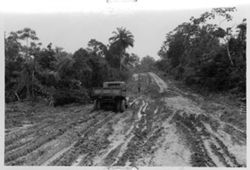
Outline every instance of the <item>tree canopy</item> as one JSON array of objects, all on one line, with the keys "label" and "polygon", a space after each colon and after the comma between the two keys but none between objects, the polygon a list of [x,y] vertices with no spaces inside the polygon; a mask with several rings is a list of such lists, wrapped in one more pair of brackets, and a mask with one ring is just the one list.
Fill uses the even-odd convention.
[{"label": "tree canopy", "polygon": [[[177,79],[183,80],[190,85],[197,85],[205,89],[215,91],[222,91],[226,90],[237,91],[245,93],[246,83],[246,43],[246,19],[245,19],[235,27],[230,27],[224,28],[220,26],[222,22],[228,22],[233,19],[231,13],[235,11],[235,8],[216,8],[204,13],[199,18],[191,17],[190,20],[179,25],[172,31],[166,34],[166,37],[161,48],[158,53],[161,59],[157,64],[160,69],[167,73],[174,76]],[[214,21],[218,21],[218,17],[222,20],[217,23]]]},{"label": "tree canopy", "polygon": [[49,43],[46,47],[42,48],[35,31],[30,28],[25,28],[14,32],[10,32],[5,38],[5,66],[6,70],[5,75],[5,93],[6,101],[27,100],[34,100],[38,97],[44,97],[53,102],[64,104],[68,102],[87,102],[90,94],[93,87],[100,87],[104,81],[119,80],[125,80],[129,78],[130,70],[139,62],[139,57],[135,54],[130,54],[125,51],[129,46],[133,46],[134,38],[131,32],[124,28],[117,28],[117,30],[113,32],[113,36],[109,39],[111,43],[106,45],[95,39],[89,40],[86,48],[81,47],[72,54],[65,51],[60,47],[53,47],[53,43]]}]

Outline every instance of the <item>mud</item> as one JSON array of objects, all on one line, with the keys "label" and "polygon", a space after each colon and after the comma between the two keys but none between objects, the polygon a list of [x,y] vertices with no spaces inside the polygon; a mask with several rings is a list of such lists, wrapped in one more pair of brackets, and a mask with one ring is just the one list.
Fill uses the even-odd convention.
[{"label": "mud", "polygon": [[[9,166],[14,165],[71,166],[186,166],[209,167],[246,167],[246,134],[245,105],[243,104],[233,108],[225,104],[205,99],[196,94],[177,88],[169,79],[166,83],[154,73],[144,73],[142,74],[135,74],[128,84],[129,109],[122,113],[117,113],[110,111],[93,111],[93,105],[71,105],[58,107],[54,108],[41,103],[32,104],[27,102],[6,104],[5,117],[5,165]],[[142,81],[141,92],[138,92],[136,86],[138,81]]]}]

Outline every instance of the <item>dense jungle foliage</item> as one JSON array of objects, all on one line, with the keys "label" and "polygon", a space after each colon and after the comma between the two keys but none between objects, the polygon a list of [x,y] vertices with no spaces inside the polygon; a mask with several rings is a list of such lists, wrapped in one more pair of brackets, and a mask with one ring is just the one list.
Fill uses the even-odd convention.
[{"label": "dense jungle foliage", "polygon": [[72,54],[59,47],[54,47],[52,43],[48,44],[47,47],[43,47],[35,31],[30,28],[25,28],[15,32],[5,33],[5,101],[10,102],[15,101],[30,100],[34,101],[40,98],[46,99],[50,104],[57,105],[65,104],[75,102],[85,103],[89,101],[90,94],[93,88],[102,86],[103,81],[122,80],[126,81],[134,72],[143,72],[161,70],[166,75],[172,76],[176,79],[185,82],[187,85],[196,87],[200,90],[210,92],[229,92],[241,96],[245,96],[246,92],[246,19],[243,19],[241,23],[228,27],[221,24],[229,25],[233,19],[231,14],[236,11],[236,8],[214,8],[209,12],[205,12],[199,18],[191,17],[189,21],[181,24],[167,34],[161,48],[158,53],[160,60],[155,60],[154,57],[148,56],[141,59],[136,54],[126,52],[126,48],[134,46],[134,37],[132,33],[125,28],[121,27],[113,31],[108,44],[104,44],[96,39],[89,40],[86,48],[80,48]]},{"label": "dense jungle foliage", "polygon": [[90,40],[86,48],[80,48],[72,54],[65,51],[61,48],[57,47],[53,48],[52,43],[48,44],[46,48],[41,48],[42,45],[35,31],[29,28],[25,28],[15,32],[11,32],[7,35],[5,35],[5,96],[6,102],[26,100],[35,100],[39,97],[46,98],[52,104],[57,105],[75,102],[79,102],[83,103],[88,102],[92,87],[98,87],[102,86],[103,81],[122,80],[126,80],[130,75],[131,70],[139,61],[139,57],[136,55],[127,53],[126,50],[129,46],[133,47],[134,41],[134,37],[131,32],[123,28],[117,28],[117,30],[113,32],[113,36],[109,40],[108,46],[94,39]]},{"label": "dense jungle foliage", "polygon": [[236,8],[216,8],[204,13],[199,18],[191,17],[190,20],[179,25],[172,31],[167,34],[162,46],[158,53],[161,58],[160,60],[156,62],[157,67],[164,71],[166,74],[171,75],[176,79],[183,81],[188,85],[194,86],[201,90],[211,92],[216,92],[229,91],[232,93],[244,96],[246,92],[246,19],[243,19],[242,22],[231,26],[221,26],[224,25],[229,25],[233,19],[231,14],[236,11]]}]

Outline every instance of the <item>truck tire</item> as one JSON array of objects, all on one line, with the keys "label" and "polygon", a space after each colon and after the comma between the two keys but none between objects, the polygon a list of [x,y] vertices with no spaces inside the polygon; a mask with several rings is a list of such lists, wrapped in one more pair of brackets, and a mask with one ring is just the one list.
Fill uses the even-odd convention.
[{"label": "truck tire", "polygon": [[121,100],[117,100],[115,103],[116,108],[115,109],[116,112],[120,112],[121,108]]},{"label": "truck tire", "polygon": [[101,109],[101,105],[100,100],[96,99],[94,102],[94,110],[100,110]]},{"label": "truck tire", "polygon": [[120,112],[124,112],[126,108],[126,102],[123,98],[123,100],[121,100],[120,105]]},{"label": "truck tire", "polygon": [[128,103],[126,99],[125,102],[125,108],[128,109]]}]

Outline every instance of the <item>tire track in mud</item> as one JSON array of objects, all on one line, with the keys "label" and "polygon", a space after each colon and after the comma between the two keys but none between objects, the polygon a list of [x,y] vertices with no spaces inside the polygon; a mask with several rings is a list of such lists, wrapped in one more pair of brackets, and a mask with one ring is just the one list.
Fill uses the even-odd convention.
[{"label": "tire track in mud", "polygon": [[[103,134],[104,136],[109,134],[109,132],[106,132],[99,136],[101,137],[99,138],[98,139],[96,135],[95,137],[95,132],[111,119],[112,116],[114,116],[114,113],[110,112],[105,112],[100,114],[100,117],[93,119],[93,121],[80,132],[81,136],[69,151],[62,155],[57,159],[53,161],[50,165],[65,166],[69,166],[77,159],[79,155],[86,153],[88,153],[88,158],[86,158],[84,164],[91,164],[91,157],[93,157],[94,152],[98,151],[102,149],[102,147],[105,147],[107,141],[103,140],[102,142],[102,138]],[[98,118],[103,118],[99,121]]]},{"label": "tire track in mud", "polygon": [[64,148],[65,147],[62,147],[63,149],[57,152],[48,159],[41,164],[42,166],[46,166],[51,165],[53,164],[53,160],[54,161],[61,157],[61,155],[63,155],[67,152],[68,152],[70,148],[72,148],[75,144],[76,142],[72,143],[71,145]]},{"label": "tire track in mud", "polygon": [[[8,154],[8,152],[15,152],[14,148],[15,149],[19,149],[23,146],[26,146],[30,144],[31,143],[35,142],[37,139],[38,138],[45,134],[47,135],[51,128],[52,128],[50,123],[46,123],[45,125],[41,124],[42,125],[38,128],[36,130],[34,126],[31,131],[21,136],[19,136],[15,139],[12,139],[13,143],[10,144],[6,146],[6,152],[4,153]],[[27,142],[22,143],[22,141],[20,144],[19,140],[26,139],[29,135],[31,138],[31,140]],[[63,122],[58,122],[54,124],[54,126],[63,124],[61,123]]]},{"label": "tire track in mud", "polygon": [[[123,146],[123,151],[118,154],[113,154],[117,157],[116,158],[111,165],[114,166],[136,165],[136,161],[141,158],[144,154],[152,153],[153,151],[153,144],[161,134],[162,130],[161,126],[153,129],[152,125],[154,115],[152,114],[156,109],[157,108],[151,106],[147,100],[143,99],[139,108],[136,114],[137,116],[137,120],[135,120],[134,125],[131,130],[130,137],[125,146]],[[118,146],[118,147],[114,149],[110,154],[117,153],[121,146]]]},{"label": "tire track in mud", "polygon": [[[132,139],[134,138],[136,125],[140,122],[143,115],[139,115],[141,114],[138,112],[145,111],[145,110],[148,104],[141,99],[136,99],[133,101],[138,100],[138,102],[132,107],[136,107],[138,111],[137,112],[130,110],[128,110],[121,114],[119,114],[113,117],[113,119],[109,122],[113,125],[110,128],[112,129],[112,133],[107,137],[106,136],[107,140],[108,143],[105,148],[102,149],[96,156],[92,157],[92,162],[88,154],[88,152],[87,152],[80,154],[73,164],[74,165],[102,165],[108,166],[115,165],[121,158],[128,148],[128,146]],[[96,137],[93,138],[96,140]],[[95,134],[97,133],[96,131]]]},{"label": "tire track in mud", "polygon": [[98,165],[103,166],[103,165],[107,166],[111,166],[114,162],[116,162],[118,158],[123,152],[126,147],[129,140],[131,139],[132,133],[131,133],[134,126],[135,119],[135,115],[132,111],[128,110],[129,111],[125,111],[125,113],[120,114],[112,120],[113,124],[112,126],[113,132],[108,138],[110,142],[109,146],[101,153],[95,158],[94,159],[94,165]]},{"label": "tire track in mud", "polygon": [[[218,159],[222,161],[225,166],[230,167],[244,167],[246,166],[244,162],[240,162],[236,159],[235,155],[240,156],[236,154],[231,152],[232,150],[233,149],[229,148],[233,146],[232,143],[227,143],[231,140],[226,139],[222,134],[226,135],[226,134],[232,138],[226,131],[224,132],[220,130],[221,131],[216,132],[211,128],[207,122],[204,122],[202,119],[202,122],[207,131],[208,131],[211,135],[210,139],[206,139],[210,142],[210,147],[215,155],[217,155]],[[244,143],[243,145],[245,145]],[[243,151],[244,153],[244,150]]]},{"label": "tire track in mud", "polygon": [[[10,152],[5,153],[5,164],[10,165],[19,165],[25,163],[29,160],[25,158],[29,157],[27,155],[35,154],[32,152],[37,150],[44,145],[45,145],[50,142],[55,140],[59,137],[63,135],[66,131],[70,129],[76,125],[84,121],[88,120],[87,116],[85,119],[87,120],[78,121],[82,118],[79,116],[72,120],[68,119],[71,121],[67,123],[67,119],[61,119],[54,124],[53,123],[49,125],[47,124],[44,126],[42,126],[41,131],[37,131],[40,129],[36,129],[36,131],[35,135],[32,140],[32,141],[26,144],[24,144],[23,148],[22,146],[13,150],[8,151]],[[43,150],[42,153],[39,154],[43,154]]]},{"label": "tire track in mud", "polygon": [[[174,124],[173,121],[173,117],[177,114],[164,105],[163,101],[159,100],[161,101],[154,101],[157,103],[161,106],[160,108],[156,106],[156,108],[152,108],[151,112],[150,114],[154,113],[153,119],[152,124],[153,122],[152,129],[160,129],[160,133],[154,137],[153,136],[154,139],[149,148],[146,149],[150,151],[151,152],[144,152],[144,155],[140,159],[135,162],[139,166],[145,166],[143,165],[152,166],[188,166],[187,161],[185,157],[183,157],[187,155],[188,150],[182,142],[180,142],[179,137],[176,133],[176,129]],[[152,103],[153,107],[156,103]]]},{"label": "tire track in mud", "polygon": [[[44,159],[45,156],[45,159],[49,157],[48,149],[45,146],[49,147],[51,143],[52,147],[50,150],[55,151],[55,146],[53,146],[53,141],[57,141],[58,140],[60,145],[64,144],[65,140],[68,136],[64,137],[66,132],[60,136],[59,137],[52,140],[43,144],[37,149],[35,150],[27,156],[23,157],[15,162],[25,162],[25,164],[30,165],[37,163],[35,164],[41,164],[41,159]],[[68,128],[70,132],[72,127],[71,125],[76,123],[73,123],[69,125],[65,127]],[[74,136],[73,140],[77,134],[75,133],[73,133]],[[40,155],[39,151],[40,152],[41,150],[42,154]],[[61,137],[61,141],[60,139]]]},{"label": "tire track in mud", "polygon": [[[202,110],[193,104],[188,98],[184,100],[185,97],[180,93],[174,93],[178,96],[176,99],[176,103],[172,102],[170,109],[171,110],[177,110],[167,119],[170,120],[168,127],[175,126],[179,132],[179,138],[186,141],[184,145],[186,145],[190,148],[191,154],[189,160],[192,166],[213,166],[211,167],[218,166],[238,167],[245,166],[244,162],[243,164],[239,163],[235,156],[230,152],[228,147],[224,140],[219,138],[220,135],[218,134],[217,129],[222,126],[224,131],[230,135],[232,139],[236,136],[240,140],[234,139],[237,143],[245,145],[245,139],[246,137],[242,131],[238,131],[241,134],[235,134],[239,128],[232,130],[233,127],[215,119],[204,114]],[[213,131],[213,132],[207,130],[207,126],[206,128],[203,121],[206,121]],[[146,163],[144,161],[144,165],[150,163],[154,164],[154,159],[151,155],[150,161]],[[154,80],[159,87],[161,92],[163,88],[161,88],[159,83]],[[183,103],[182,110],[178,110],[181,103]],[[198,114],[189,113],[194,111],[198,111]],[[167,93],[163,95],[163,99],[166,97]],[[166,106],[170,104],[166,100]],[[185,96],[188,96],[190,94],[185,93]],[[181,99],[180,103],[177,102]],[[178,152],[176,149],[176,155]]]},{"label": "tire track in mud", "polygon": [[[77,141],[77,140],[80,135],[80,131],[84,131],[82,129],[89,121],[93,119],[94,118],[85,118],[81,120],[78,120],[76,125],[75,125],[71,128],[62,136],[61,136],[53,141],[44,145],[42,148],[43,150],[48,151],[48,152],[45,157],[41,157],[36,161],[36,165],[37,164],[47,165],[66,151],[76,142],[73,141]],[[94,116],[99,113],[95,113],[94,115],[91,115],[91,117],[95,117]],[[49,149],[52,145],[53,147],[53,149]],[[57,147],[54,147],[55,146]]]},{"label": "tire track in mud", "polygon": [[[116,113],[115,115],[111,116],[113,118],[106,121],[105,121],[102,123],[101,124],[102,128],[97,128],[93,136],[89,136],[89,138],[92,142],[90,143],[94,143],[100,146],[100,145],[104,145],[100,147],[103,149],[95,150],[90,156],[89,153],[85,151],[79,155],[72,165],[78,166],[88,164],[94,165],[97,163],[95,163],[97,159],[103,155],[103,151],[104,153],[106,152],[111,141],[110,139],[109,141],[110,136],[114,133],[113,123],[114,124],[120,116],[122,114]],[[88,143],[84,143],[85,146],[89,148]],[[85,160],[87,159],[88,161]],[[105,143],[107,144],[104,144]]]},{"label": "tire track in mud", "polygon": [[[153,114],[153,123],[154,125],[152,129],[160,128],[161,132],[155,140],[151,147],[154,151],[149,155],[145,157],[138,160],[137,163],[142,166],[147,165],[152,166],[165,165],[169,165],[165,163],[169,163],[174,166],[184,165],[181,162],[186,162],[185,158],[182,157],[182,153],[177,153],[187,150],[187,149],[183,143],[175,133],[176,130],[175,125],[173,118],[177,112],[170,108],[164,99],[164,98],[168,96],[176,96],[175,92],[172,94],[167,88],[169,87],[161,79],[149,73],[148,75],[152,88],[158,88],[158,93],[153,90],[152,92],[158,94],[151,95],[154,101],[150,107],[157,106],[148,114]],[[175,163],[175,162],[179,156],[181,158],[180,162]],[[167,136],[171,136],[170,140]],[[165,161],[169,159],[173,161]],[[177,149],[175,151],[171,149]],[[185,164],[185,166],[189,164]]]},{"label": "tire track in mud", "polygon": [[[133,131],[139,119],[138,116],[135,111],[129,110],[127,110],[118,117],[112,120],[114,123],[112,127],[114,133],[110,135],[108,139],[110,143],[104,152],[95,158],[93,164],[96,165],[101,165],[110,166],[115,164],[123,154],[126,150],[128,144],[131,140],[133,136],[134,136]],[[139,107],[139,112],[143,107],[145,103],[141,105]],[[135,99],[134,101],[137,100],[141,100],[139,99]],[[143,101],[139,101],[137,102],[141,102]]]},{"label": "tire track in mud", "polygon": [[[92,125],[93,125],[96,118],[98,119],[99,118],[98,115],[100,112],[95,112],[88,117],[86,117],[82,120],[77,121],[77,124],[70,130],[68,130],[68,135],[62,136],[62,139],[59,138],[54,141],[60,144],[55,149],[54,147],[53,152],[46,156],[47,160],[41,162],[43,166],[44,165],[53,165],[53,163],[65,153],[68,151],[77,143],[78,139],[84,131],[85,131]],[[52,145],[53,147],[53,143],[49,145]],[[61,151],[64,150],[65,152]]]},{"label": "tire track in mud", "polygon": [[207,131],[207,126],[211,126],[208,124],[204,125],[203,119],[207,117],[204,115],[199,115],[197,116],[193,114],[177,114],[174,116],[174,120],[179,130],[183,132],[180,133],[185,137],[187,145],[189,146],[192,152],[190,163],[194,166],[202,167],[207,166],[212,167],[220,165],[220,166],[233,167],[241,167],[244,166],[237,162],[235,156],[231,154],[228,150],[227,146],[217,136],[216,138],[215,132]]},{"label": "tire track in mud", "polygon": [[[220,119],[208,114],[192,101],[181,93],[177,93],[163,84],[164,82],[157,79],[150,74],[146,73],[141,75],[143,82],[142,93],[131,94],[129,105],[129,109],[122,113],[116,113],[109,111],[91,111],[90,106],[62,108],[52,110],[52,111],[40,116],[38,112],[32,116],[33,125],[22,128],[7,129],[5,144],[5,165],[40,165],[63,166],[123,166],[127,165],[138,166],[205,166],[237,167],[246,166],[244,153],[241,160],[237,154],[241,145],[245,146],[246,138],[244,131],[226,122],[221,122]],[[12,112],[10,116],[14,115]]]},{"label": "tire track in mud", "polygon": [[[234,156],[229,150],[229,146],[233,148],[232,143],[228,142],[226,144],[226,140],[220,137],[221,132],[224,131],[230,136],[231,140],[233,139],[240,145],[245,145],[246,136],[244,132],[230,124],[224,122],[218,119],[212,115],[210,116],[206,114],[203,110],[194,108],[199,106],[192,105],[192,102],[189,104],[183,100],[179,103],[184,103],[184,108],[182,105],[182,111],[176,113],[179,113],[174,116],[174,122],[179,130],[186,132],[179,135],[181,136],[185,136],[186,143],[190,146],[189,143],[193,143],[191,149],[192,153],[190,161],[193,166],[217,166],[240,167],[245,166],[245,164],[239,163],[235,156],[239,156],[236,151]],[[185,98],[181,93],[177,94],[184,99]],[[178,110],[178,107],[175,108],[173,104],[172,109]],[[191,113],[194,111],[198,111],[198,113]],[[185,97],[190,94],[185,93]],[[208,124],[205,127],[205,121]],[[199,149],[197,151],[197,145]],[[180,99],[179,97],[175,99]],[[185,106],[186,103],[188,107]],[[165,103],[168,105],[168,102]],[[234,139],[235,137],[238,139]],[[228,143],[229,145],[227,148]],[[187,113],[184,112],[187,111]]]},{"label": "tire track in mud", "polygon": [[192,165],[193,166],[199,167],[212,166],[217,166],[209,156],[207,151],[205,147],[202,139],[201,134],[196,128],[198,124],[197,124],[192,120],[196,118],[195,117],[191,117],[191,119],[188,118],[184,116],[184,118],[181,114],[177,113],[173,118],[178,130],[179,128],[182,132],[181,136],[182,135],[185,136],[187,145],[189,146],[192,152],[191,159],[190,157],[190,162]]},{"label": "tire track in mud", "polygon": [[[6,136],[5,143],[5,147],[12,144],[16,141],[27,137],[27,136],[31,135],[35,133],[39,133],[41,130],[45,130],[45,128],[49,128],[51,126],[51,122],[48,120],[54,119],[49,116],[47,118],[43,119],[41,119],[42,121],[43,122],[33,125],[30,127],[26,129],[21,128],[17,131],[14,132],[7,135]],[[57,122],[57,124],[62,122],[58,121]],[[58,120],[58,119],[53,118],[56,120]]]},{"label": "tire track in mud", "polygon": [[[143,75],[145,79],[144,81],[148,82],[152,85],[146,85],[145,93],[148,95],[142,97],[143,101],[138,113],[138,117],[142,117],[138,123],[133,130],[134,136],[129,142],[126,150],[114,165],[122,166],[127,165],[135,165],[139,164],[146,165],[152,164],[154,157],[152,156],[157,150],[162,149],[155,145],[158,143],[159,138],[162,138],[165,130],[167,127],[163,126],[163,122],[165,121],[174,115],[172,111],[164,107],[165,102],[160,99],[162,96],[160,91],[154,91],[158,88],[154,85],[158,85],[154,78],[149,74]],[[144,159],[146,155],[150,159],[147,163]],[[150,101],[147,101],[149,96]],[[152,89],[147,89],[148,88],[154,88]],[[154,99],[150,99],[152,97]],[[152,86],[154,87],[149,87]]]},{"label": "tire track in mud", "polygon": [[6,134],[5,141],[5,147],[9,147],[8,146],[13,144],[14,143],[18,140],[25,138],[30,135],[31,135],[37,131],[37,130],[39,131],[44,128],[50,125],[49,123],[45,123],[47,124],[42,124],[32,125],[34,126],[27,128],[29,129],[24,128],[26,129],[21,129],[12,133],[8,134],[7,136]]},{"label": "tire track in mud", "polygon": [[[5,153],[9,152],[10,151],[20,147],[31,142],[32,140],[32,137],[36,131],[39,131],[44,128],[48,126],[49,126],[49,124],[46,124],[42,125],[38,125],[32,126],[32,130],[31,128],[23,131],[26,131],[23,133],[15,132],[15,134],[10,134],[10,138],[8,135],[5,139]],[[30,140],[27,140],[27,138],[31,138]]]}]

